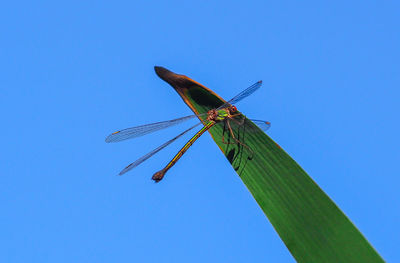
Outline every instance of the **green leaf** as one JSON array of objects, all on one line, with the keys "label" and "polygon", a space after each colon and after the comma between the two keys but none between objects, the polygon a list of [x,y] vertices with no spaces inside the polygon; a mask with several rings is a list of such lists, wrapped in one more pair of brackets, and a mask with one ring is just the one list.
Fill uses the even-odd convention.
[{"label": "green leaf", "polygon": [[[212,137],[264,212],[295,259],[300,262],[383,262],[383,260],[360,232],[336,205],[286,152],[268,136],[250,121],[246,119],[245,124],[234,128],[234,134],[242,144],[235,143],[223,125],[216,125],[209,130]],[[176,74],[162,67],[154,67],[158,76],[170,84],[178,93],[189,107],[197,114],[202,113],[222,105],[225,101],[211,90],[185,76]],[[230,145],[222,143],[222,135],[226,141],[231,141]]]}]

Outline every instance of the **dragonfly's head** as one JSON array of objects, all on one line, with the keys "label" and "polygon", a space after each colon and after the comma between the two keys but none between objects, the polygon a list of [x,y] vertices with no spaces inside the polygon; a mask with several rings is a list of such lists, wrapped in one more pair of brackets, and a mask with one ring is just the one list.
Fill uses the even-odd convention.
[{"label": "dragonfly's head", "polygon": [[236,106],[233,105],[229,107],[229,110],[230,114],[233,114],[237,112],[237,110]]},{"label": "dragonfly's head", "polygon": [[210,110],[209,110],[207,114],[208,114],[207,119],[207,120],[212,121],[213,121],[217,118],[218,114],[218,111],[214,109]]}]

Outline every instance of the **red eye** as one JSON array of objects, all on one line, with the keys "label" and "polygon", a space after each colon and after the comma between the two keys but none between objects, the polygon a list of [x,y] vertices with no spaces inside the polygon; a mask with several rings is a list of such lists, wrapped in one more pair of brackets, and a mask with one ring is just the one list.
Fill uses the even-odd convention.
[{"label": "red eye", "polygon": [[236,106],[231,106],[231,110],[230,108],[231,112],[236,112],[237,110]]}]

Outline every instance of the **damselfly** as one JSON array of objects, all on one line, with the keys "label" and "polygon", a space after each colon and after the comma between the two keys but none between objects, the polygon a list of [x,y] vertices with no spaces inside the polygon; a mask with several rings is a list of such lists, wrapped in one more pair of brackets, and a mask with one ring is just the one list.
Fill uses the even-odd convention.
[{"label": "damselfly", "polygon": [[[183,155],[198,138],[205,132],[215,125],[221,123],[225,124],[228,129],[232,139],[237,143],[246,146],[236,138],[232,129],[232,124],[241,125],[244,123],[246,118],[238,112],[236,106],[233,105],[252,94],[261,87],[263,81],[258,81],[219,107],[215,109],[210,110],[206,113],[195,115],[191,115],[171,120],[138,126],[117,131],[109,135],[105,140],[107,143],[116,142],[142,136],[153,132],[168,128],[194,118],[196,117],[205,118],[204,125],[181,149],[164,168],[154,174],[151,178],[156,182],[162,180],[165,174]],[[127,166],[118,174],[121,175],[136,167],[157,153],[182,136],[201,124],[204,122],[199,122],[158,147]],[[267,130],[270,126],[270,121],[252,120],[260,129]],[[239,116],[243,116],[240,120],[235,118]],[[224,135],[222,139],[224,143]]]}]

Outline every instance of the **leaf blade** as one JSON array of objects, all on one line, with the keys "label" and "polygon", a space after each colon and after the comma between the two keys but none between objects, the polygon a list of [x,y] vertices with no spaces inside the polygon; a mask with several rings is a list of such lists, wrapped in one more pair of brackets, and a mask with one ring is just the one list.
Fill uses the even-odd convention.
[{"label": "leaf blade", "polygon": [[[221,126],[214,126],[209,131],[212,137],[231,164],[253,196],[295,259],[299,262],[384,262],[380,256],[352,223],[336,205],[308,175],[284,150],[262,131],[246,133],[245,128],[257,129],[255,124],[247,120],[243,127],[235,130],[234,134],[245,145],[222,144],[222,136],[227,136]],[[156,67],[156,73],[173,87],[192,110],[197,114],[216,108],[225,103],[223,99],[209,89],[185,76],[176,74],[164,68]]]}]

